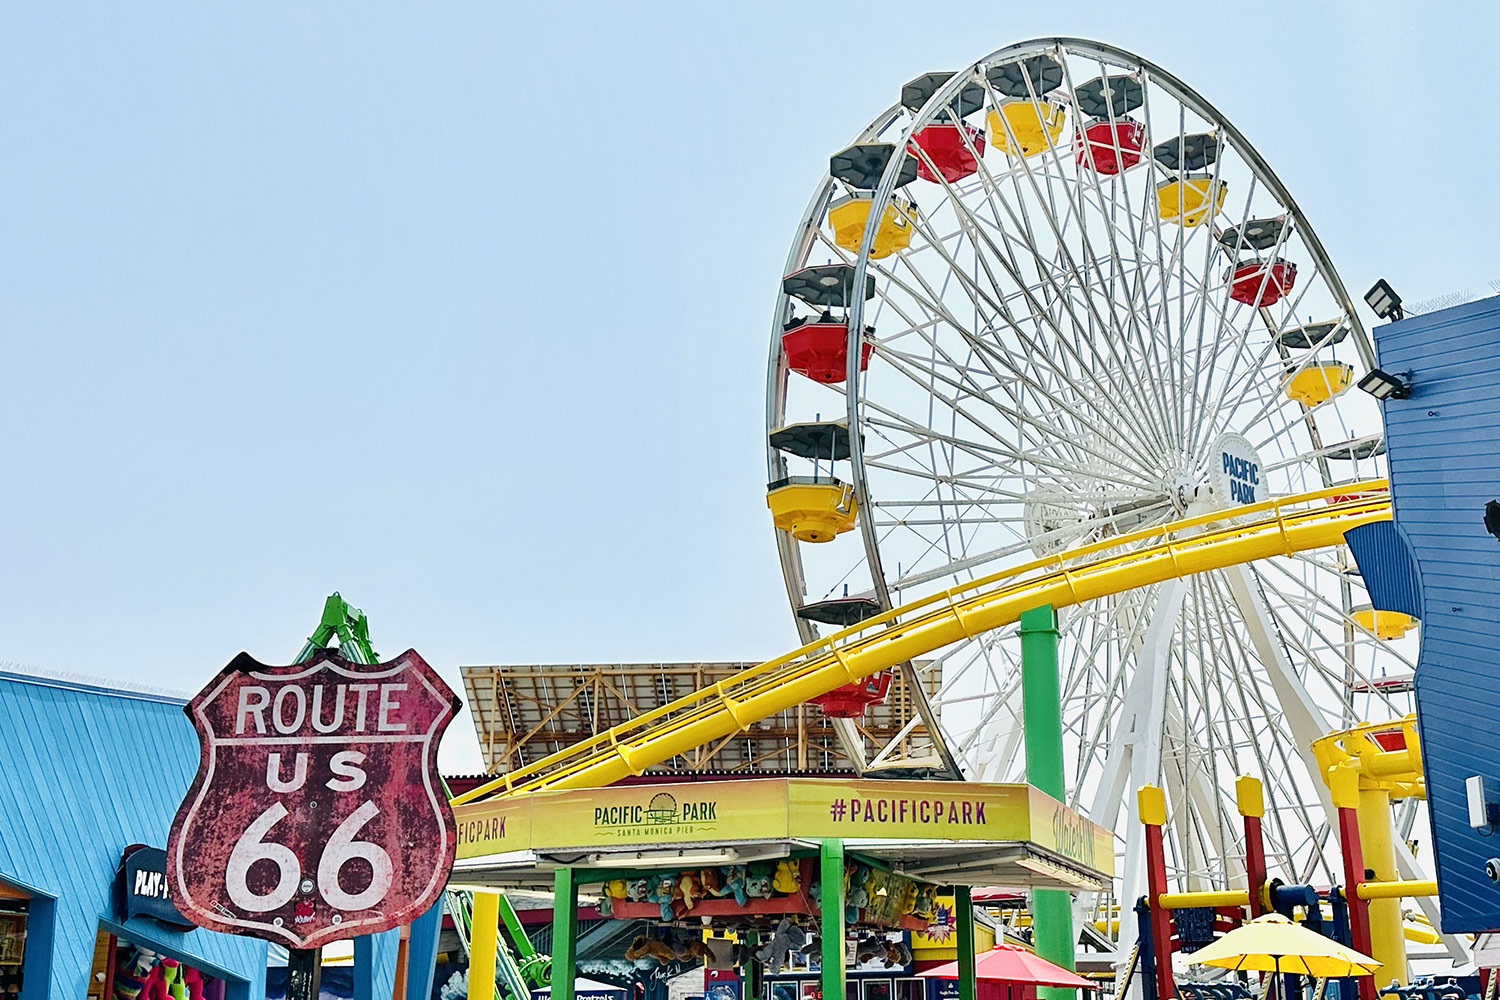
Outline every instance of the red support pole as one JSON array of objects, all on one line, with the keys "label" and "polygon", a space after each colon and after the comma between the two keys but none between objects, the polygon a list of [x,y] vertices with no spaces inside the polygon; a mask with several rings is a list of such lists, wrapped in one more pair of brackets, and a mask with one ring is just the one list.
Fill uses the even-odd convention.
[{"label": "red support pole", "polygon": [[1160,897],[1168,890],[1164,854],[1163,826],[1166,820],[1164,792],[1154,785],[1144,785],[1138,791],[1138,814],[1145,827],[1146,867],[1152,943],[1155,961],[1157,1000],[1171,1000],[1175,995],[1172,973],[1171,922],[1170,912],[1159,904]]},{"label": "red support pole", "polygon": [[1235,784],[1238,809],[1244,821],[1247,885],[1249,892],[1249,914],[1252,919],[1268,911],[1263,898],[1267,877],[1267,867],[1262,832],[1262,820],[1264,809],[1262,784],[1260,780],[1250,776],[1239,776]]},{"label": "red support pole", "polygon": [[[1344,867],[1344,892],[1348,910],[1352,948],[1362,954],[1370,956],[1372,945],[1368,902],[1359,896],[1359,886],[1366,877],[1356,809],[1358,802],[1358,774],[1351,768],[1333,768],[1328,780],[1333,801],[1337,809],[1339,833]],[[1361,1000],[1376,1000],[1377,990],[1373,974],[1356,977]]]}]

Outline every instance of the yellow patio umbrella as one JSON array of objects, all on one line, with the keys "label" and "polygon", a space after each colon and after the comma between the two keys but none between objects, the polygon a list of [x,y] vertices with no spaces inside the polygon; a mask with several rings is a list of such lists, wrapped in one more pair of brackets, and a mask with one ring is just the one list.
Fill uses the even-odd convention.
[{"label": "yellow patio umbrella", "polygon": [[1269,914],[1251,920],[1192,954],[1187,961],[1237,970],[1292,973],[1322,978],[1374,974],[1381,966],[1380,962],[1293,922],[1279,914]]}]

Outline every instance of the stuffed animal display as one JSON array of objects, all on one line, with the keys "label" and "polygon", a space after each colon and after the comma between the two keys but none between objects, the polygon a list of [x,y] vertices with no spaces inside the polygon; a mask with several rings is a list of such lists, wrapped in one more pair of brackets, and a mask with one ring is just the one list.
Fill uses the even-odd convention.
[{"label": "stuffed animal display", "polygon": [[768,973],[775,974],[780,972],[791,952],[803,950],[807,942],[807,935],[800,927],[784,916],[779,922],[770,940],[754,954],[763,965]]},{"label": "stuffed animal display", "polygon": [[645,935],[637,935],[625,952],[625,959],[641,964],[639,960],[644,959],[654,959],[659,963],[672,961],[677,958],[677,952],[663,940]]},{"label": "stuffed animal display", "polygon": [[[621,879],[605,882],[600,893],[600,911],[618,916],[618,904],[623,901],[652,903],[664,926],[657,936],[641,934],[632,941],[624,956],[644,969],[671,962],[702,962],[722,967],[728,958],[737,966],[754,958],[772,973],[781,972],[793,951],[816,955],[821,947],[817,937],[797,923],[815,916],[822,886],[815,863],[809,882],[803,882],[807,861],[785,860],[666,872],[649,878]],[[937,888],[851,858],[845,862],[843,874],[847,924],[867,928],[855,949],[858,961],[888,968],[911,965],[911,952],[898,933],[893,937],[881,929],[898,929],[908,917],[928,921],[939,911]],[[729,955],[712,949],[697,925],[714,926],[722,919],[731,927],[748,925],[760,928],[761,944],[757,949],[736,944]],[[767,922],[779,918],[773,932],[767,933]],[[770,901],[768,906],[755,906],[761,900]]]},{"label": "stuffed animal display", "polygon": [[137,948],[122,965],[117,968],[113,992],[116,1000],[212,1000],[215,996],[222,1000],[223,984],[216,980],[206,987],[202,974],[197,969],[183,965],[173,959],[159,956],[147,949]]}]

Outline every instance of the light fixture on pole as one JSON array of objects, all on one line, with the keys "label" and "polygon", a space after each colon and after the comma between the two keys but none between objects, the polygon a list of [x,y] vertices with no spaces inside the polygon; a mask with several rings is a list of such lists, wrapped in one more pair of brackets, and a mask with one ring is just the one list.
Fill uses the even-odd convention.
[{"label": "light fixture on pole", "polygon": [[1377,280],[1363,298],[1379,318],[1399,320],[1404,318],[1404,311],[1402,307],[1402,299],[1384,278]]},{"label": "light fixture on pole", "polygon": [[1371,370],[1358,381],[1358,387],[1378,400],[1394,399],[1405,399],[1410,397],[1412,387],[1407,379],[1376,368]]}]

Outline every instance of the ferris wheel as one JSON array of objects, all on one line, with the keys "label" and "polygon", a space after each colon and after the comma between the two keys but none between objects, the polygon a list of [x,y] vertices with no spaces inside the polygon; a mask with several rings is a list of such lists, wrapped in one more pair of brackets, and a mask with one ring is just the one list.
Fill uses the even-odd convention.
[{"label": "ferris wheel", "polygon": [[[776,301],[767,390],[769,500],[790,601],[803,641],[1020,562],[1146,527],[1268,499],[1384,475],[1379,409],[1355,385],[1374,355],[1346,291],[1301,210],[1246,138],[1205,99],[1155,64],[1108,45],[1077,39],[1043,39],[1006,47],[957,72],[919,76],[831,162],[798,227]],[[1265,781],[1267,847],[1273,868],[1305,881],[1336,881],[1337,854],[1308,764],[1308,743],[1332,727],[1407,714],[1417,643],[1412,619],[1373,609],[1353,559],[1342,546],[1198,574],[1084,603],[1060,615],[1062,710],[1070,802],[1119,834],[1125,900],[1136,895],[1134,788],[1149,781],[1164,786],[1171,804],[1167,862],[1184,888],[1227,885],[1237,872],[1233,777],[1248,772]],[[847,751],[866,767],[994,781],[1023,778],[1019,643],[1007,629],[965,641],[897,671],[913,710],[897,737],[876,745],[858,723],[861,707],[884,696],[892,678],[880,675],[823,700]]]}]

